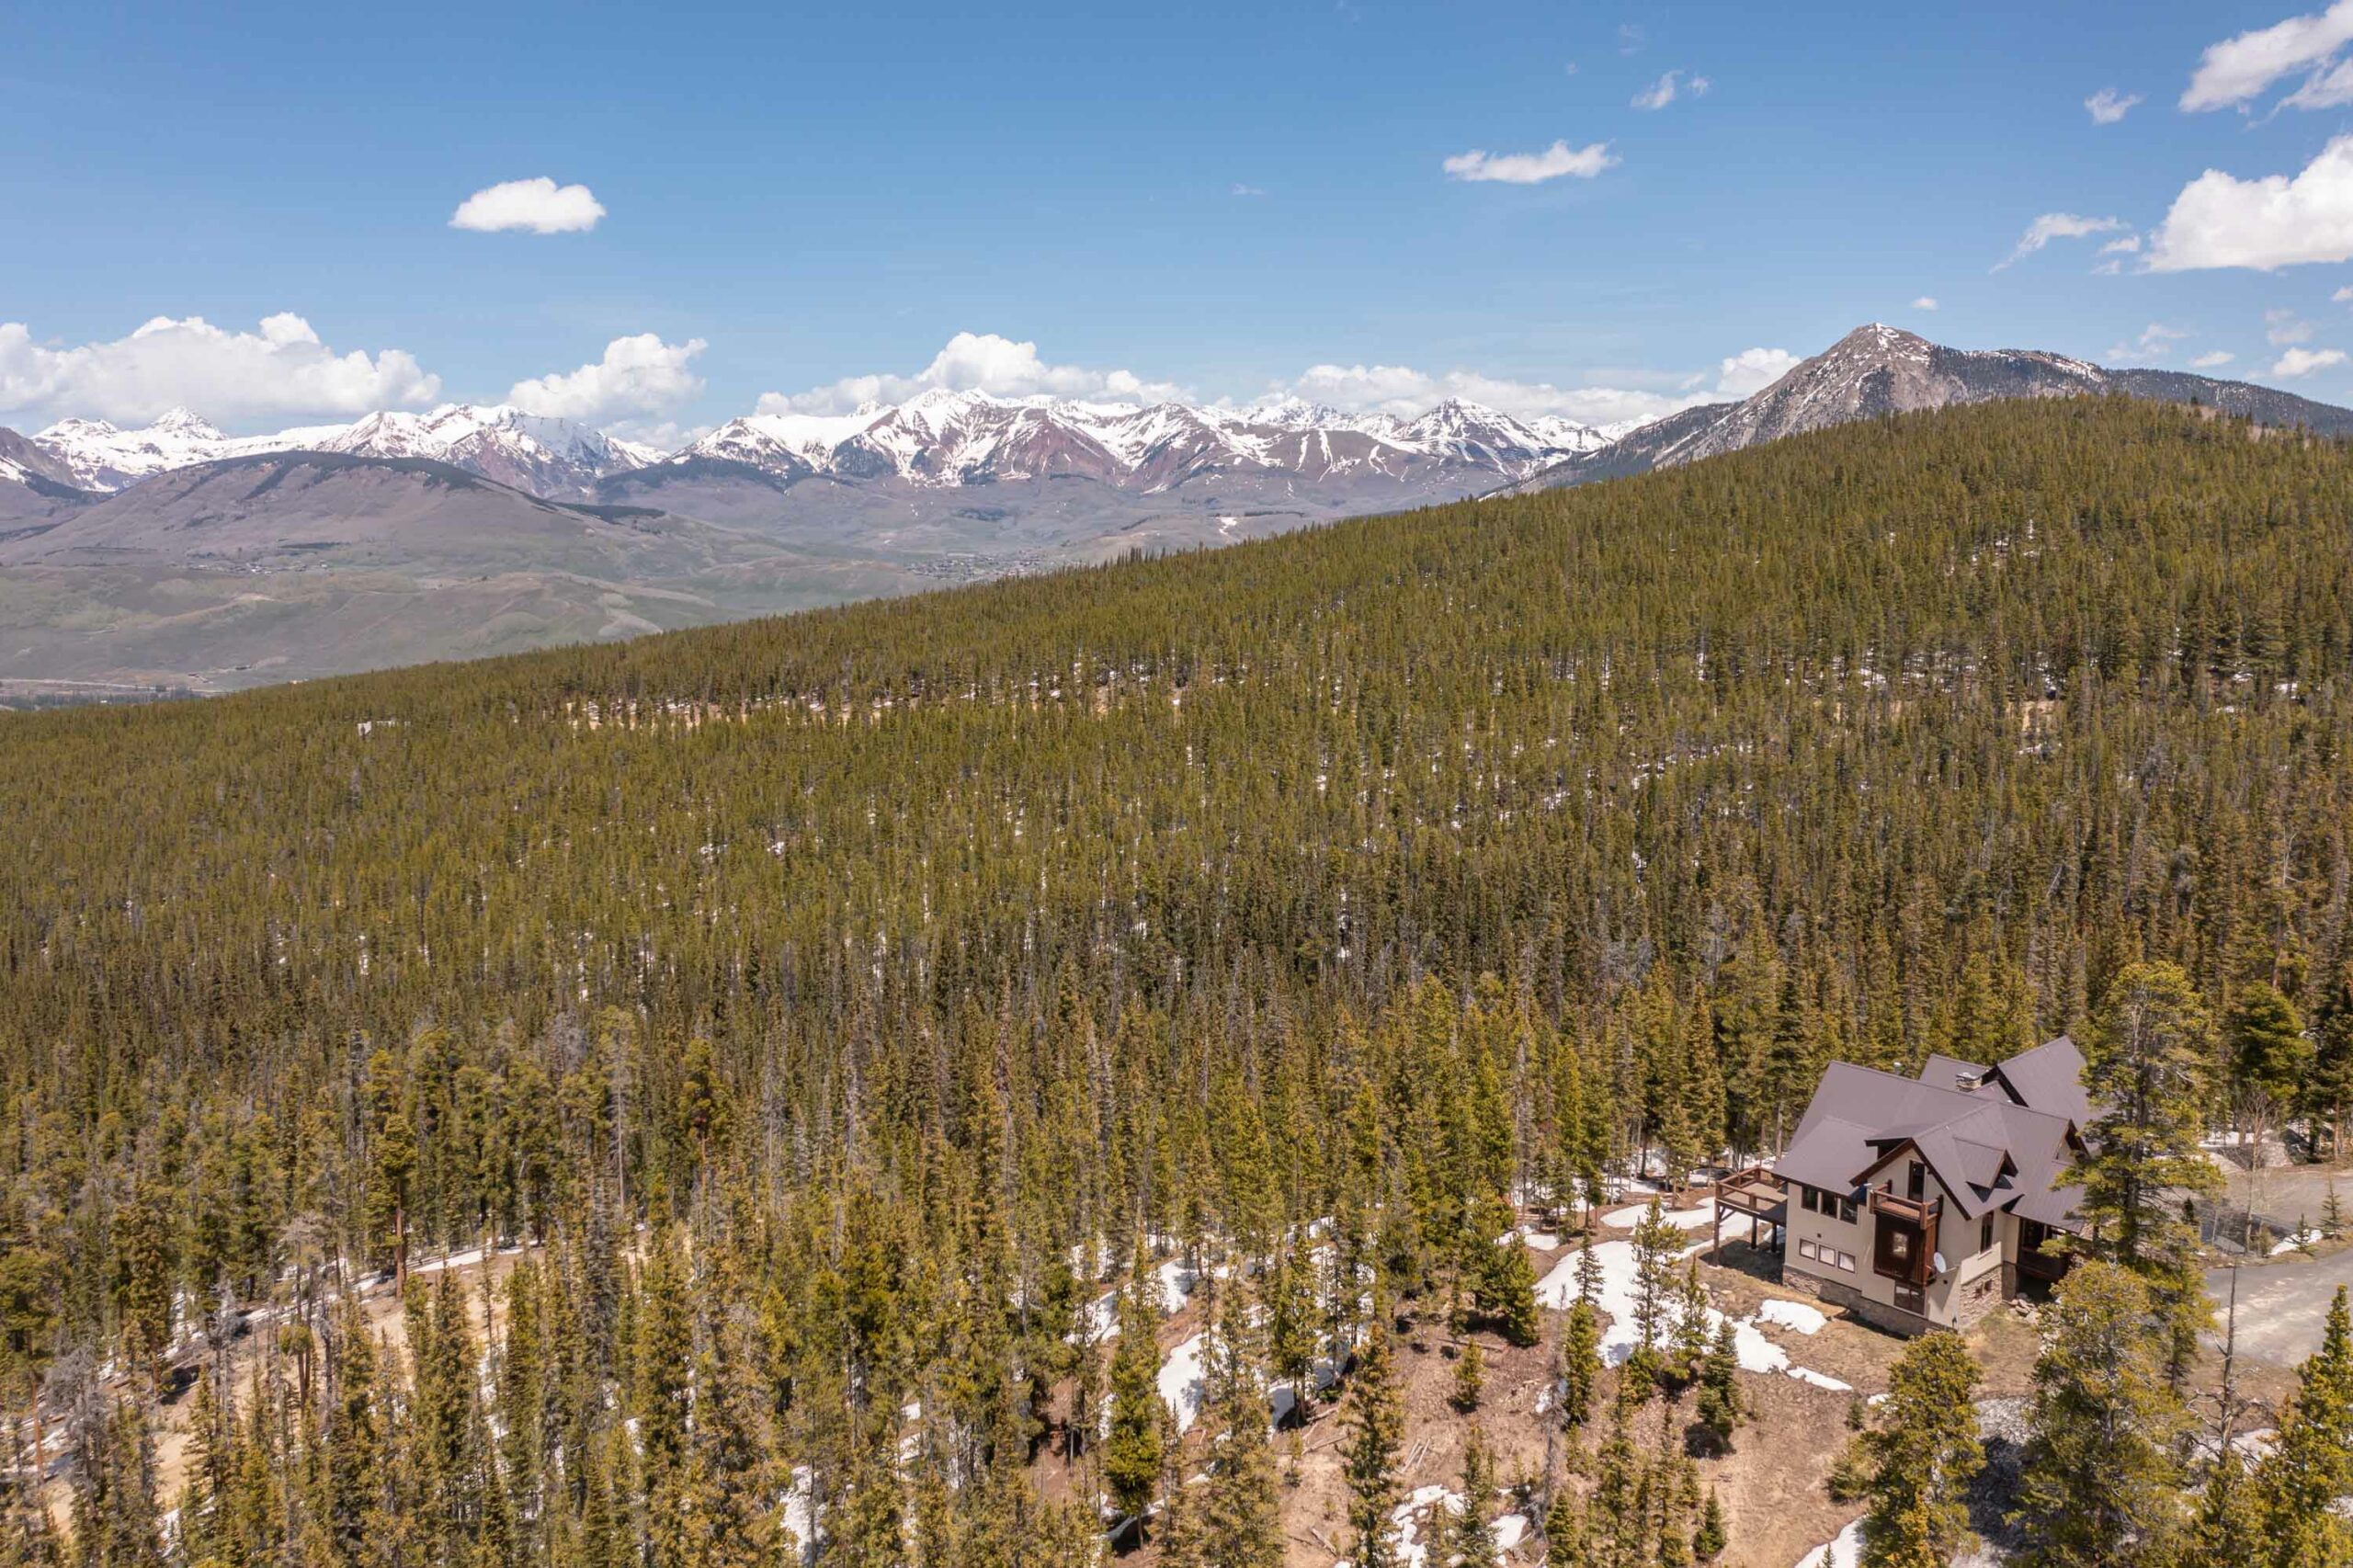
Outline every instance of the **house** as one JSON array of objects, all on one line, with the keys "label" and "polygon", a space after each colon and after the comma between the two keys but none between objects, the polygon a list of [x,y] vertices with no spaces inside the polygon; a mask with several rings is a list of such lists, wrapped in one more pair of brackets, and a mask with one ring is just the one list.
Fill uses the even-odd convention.
[{"label": "house", "polygon": [[1784,1283],[1826,1299],[1884,1328],[1908,1334],[1967,1324],[2032,1281],[2055,1281],[2066,1269],[2066,1256],[2042,1250],[2047,1238],[2077,1231],[2081,1188],[2058,1185],[2072,1165],[2092,1112],[2082,1084],[2083,1058],[2072,1040],[2063,1036],[1991,1067],[1933,1055],[1915,1079],[1843,1062],[1831,1064],[1787,1149],[1771,1166],[1768,1185],[1779,1187],[1782,1200],[1768,1217],[1782,1227]]}]

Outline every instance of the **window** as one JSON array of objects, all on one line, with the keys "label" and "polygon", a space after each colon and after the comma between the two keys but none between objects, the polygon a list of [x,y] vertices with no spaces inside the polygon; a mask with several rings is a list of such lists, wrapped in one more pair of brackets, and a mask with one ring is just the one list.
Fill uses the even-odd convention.
[{"label": "window", "polygon": [[1818,1212],[1821,1200],[1816,1189],[1810,1187],[1801,1187],[1801,1200],[1802,1208],[1808,1212]]},{"label": "window", "polygon": [[1979,1251],[1983,1252],[1991,1249],[1995,1244],[1995,1221],[1993,1216],[1989,1214],[1981,1220],[1981,1227]]},{"label": "window", "polygon": [[1908,1267],[1912,1263],[1917,1238],[1916,1233],[1905,1227],[1887,1224],[1882,1220],[1882,1232],[1888,1261],[1897,1265]]},{"label": "window", "polygon": [[1816,1243],[1812,1240],[1802,1239],[1798,1244],[1798,1253],[1802,1258],[1819,1261],[1819,1249]]},{"label": "window", "polygon": [[1840,1251],[1836,1254],[1836,1266],[1843,1271],[1855,1272],[1857,1268],[1857,1261],[1854,1254]]},{"label": "window", "polygon": [[1925,1167],[1921,1163],[1915,1161],[1909,1164],[1907,1173],[1907,1197],[1914,1201],[1922,1201],[1925,1196]]},{"label": "window", "polygon": [[1850,1198],[1839,1200],[1839,1217],[1843,1221],[1850,1224],[1856,1222],[1858,1216],[1858,1209],[1856,1203]]},{"label": "window", "polygon": [[1900,1283],[1894,1287],[1894,1303],[1901,1309],[1917,1314],[1925,1315],[1925,1298],[1923,1290],[1919,1287]]}]

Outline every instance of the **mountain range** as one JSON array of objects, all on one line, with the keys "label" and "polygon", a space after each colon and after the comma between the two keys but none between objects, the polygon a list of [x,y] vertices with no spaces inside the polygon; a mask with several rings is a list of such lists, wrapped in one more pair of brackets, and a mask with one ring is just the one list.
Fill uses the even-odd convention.
[{"label": "mountain range", "polygon": [[2266,424],[2353,434],[2353,412],[2249,384],[2145,369],[2110,369],[2039,350],[1956,350],[1876,323],[1858,329],[1746,400],[1694,406],[1621,433],[1449,401],[1409,419],[1283,400],[1250,406],[1107,403],[940,390],[847,414],[762,413],[733,419],[667,454],[569,420],[498,405],[456,405],[259,436],[228,436],[185,409],[138,430],[68,418],[28,437],[0,429],[0,692],[114,684],[204,690],[701,623],[1149,551],[1221,544],[1347,516],[1632,475],[1856,419],[1990,399],[2110,394],[2201,403]]}]

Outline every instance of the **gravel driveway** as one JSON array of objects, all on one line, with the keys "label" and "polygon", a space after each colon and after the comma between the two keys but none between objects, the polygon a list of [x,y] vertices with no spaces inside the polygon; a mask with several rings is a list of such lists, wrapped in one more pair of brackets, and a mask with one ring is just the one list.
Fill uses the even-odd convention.
[{"label": "gravel driveway", "polygon": [[[2294,1367],[2317,1349],[2326,1313],[2336,1290],[2341,1286],[2353,1287],[2353,1248],[2313,1262],[2296,1256],[2275,1263],[2248,1264],[2238,1271],[2237,1348],[2241,1355],[2275,1366]],[[2211,1270],[2206,1277],[2207,1290],[2216,1304],[2219,1326],[2231,1292],[2230,1269]]]}]

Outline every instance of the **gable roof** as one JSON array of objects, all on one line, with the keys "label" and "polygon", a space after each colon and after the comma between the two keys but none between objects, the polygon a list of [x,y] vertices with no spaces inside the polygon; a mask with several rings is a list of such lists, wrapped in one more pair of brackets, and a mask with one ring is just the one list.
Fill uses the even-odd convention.
[{"label": "gable roof", "polygon": [[2065,1117],[2080,1131],[2092,1120],[2092,1108],[2081,1079],[2086,1066],[2083,1056],[2070,1037],[2063,1034],[2040,1046],[2009,1058],[1991,1070],[1994,1076],[2018,1103],[2046,1112]]},{"label": "gable roof", "polygon": [[2089,1109],[2080,1084],[2081,1059],[2072,1042],[2063,1037],[1988,1070],[1952,1057],[1933,1056],[1916,1079],[1845,1062],[1832,1062],[1774,1172],[1785,1179],[1844,1194],[1855,1191],[1899,1153],[1913,1149],[1933,1172],[1962,1218],[1972,1220],[1999,1208],[2052,1225],[2067,1226],[2081,1189],[2053,1189],[2071,1164],[2076,1130]]}]

